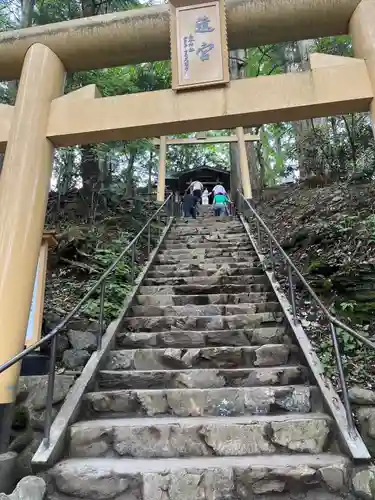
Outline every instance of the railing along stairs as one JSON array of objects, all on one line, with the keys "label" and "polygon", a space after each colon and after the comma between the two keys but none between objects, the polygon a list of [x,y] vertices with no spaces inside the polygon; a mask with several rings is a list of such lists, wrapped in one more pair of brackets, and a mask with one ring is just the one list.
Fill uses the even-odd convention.
[{"label": "railing along stairs", "polygon": [[93,295],[100,291],[99,324],[99,329],[97,335],[97,352],[102,349],[102,340],[105,329],[104,312],[104,308],[107,279],[125,257],[131,255],[130,273],[131,275],[131,284],[134,285],[136,278],[135,274],[137,245],[143,237],[147,238],[147,256],[150,257],[152,249],[152,236],[151,227],[153,222],[156,222],[159,240],[163,234],[161,222],[163,218],[171,223],[174,213],[176,209],[172,194],[170,194],[163,203],[148,220],[142,228],[101,276],[72,310],[61,322],[46,335],[37,342],[24,350],[0,366],[0,374],[4,372],[9,368],[22,360],[28,355],[51,341],[50,350],[49,370],[46,403],[46,408],[44,424],[44,437],[43,444],[45,448],[48,448],[50,441],[50,431],[52,422],[53,406],[53,401],[56,367],[56,363],[58,339],[59,334],[85,305]]},{"label": "railing along stairs", "polygon": [[[282,247],[273,233],[253,206],[251,202],[244,197],[242,192],[238,190],[237,195],[237,208],[239,217],[245,228],[282,307],[298,339],[297,329],[303,330],[300,322],[296,300],[296,277],[299,284],[309,295],[326,320],[328,325],[337,368],[338,378],[341,390],[343,403],[345,410],[348,439],[353,438],[353,442],[357,439],[358,434],[354,421],[343,364],[343,355],[341,351],[337,333],[337,328],[341,329],[360,342],[375,350],[375,343],[370,340],[360,333],[341,321],[328,310]],[[289,300],[285,296],[281,290],[280,284],[276,278],[276,266],[281,262],[286,266],[287,276],[287,292]],[[323,373],[316,372],[317,378],[321,377],[320,389],[324,392],[327,387]],[[327,390],[326,401],[330,397]],[[368,459],[369,455],[361,458]],[[301,339],[299,340],[302,351]]]},{"label": "railing along stairs", "polygon": [[[343,366],[342,355],[336,329],[341,328],[357,340],[375,350],[375,344],[331,314],[305,279],[290,258],[283,249],[275,236],[249,201],[245,199],[242,193],[238,190],[236,207],[239,218],[242,222],[288,320],[294,331],[303,351],[306,355],[303,344],[303,339],[298,332],[302,328],[299,320],[295,292],[295,278],[299,279],[299,283],[307,291],[328,322],[336,361],[346,418],[345,424],[347,428],[347,442],[351,439],[353,443],[351,451],[356,448],[355,440],[358,435],[354,423]],[[152,248],[151,225],[155,220],[160,229],[159,242],[153,252],[157,251],[171,224],[175,215],[180,216],[180,205],[174,201],[173,194],[170,194],[162,205],[155,212],[139,232],[96,282],[68,315],[49,333],[36,343],[15,356],[0,367],[0,374],[46,343],[51,342],[50,360],[47,395],[43,446],[48,452],[52,420],[52,410],[56,367],[57,337],[60,333],[84,306],[91,297],[100,290],[100,298],[99,319],[100,329],[97,336],[97,354],[102,351],[102,341],[105,328],[104,319],[104,305],[106,282],[109,276],[126,256],[131,254],[131,281],[133,285],[137,282],[135,274],[137,244],[142,237],[147,237],[147,252],[150,259]],[[280,289],[280,284],[276,281],[275,270],[278,262],[277,257],[281,259],[287,267],[289,302]],[[328,403],[335,393],[330,393],[322,373],[315,373],[318,384]],[[369,459],[368,452],[358,447],[355,454],[358,458]],[[160,221],[163,217],[167,217],[168,222],[162,232]],[[106,348],[103,346],[103,355]]]}]

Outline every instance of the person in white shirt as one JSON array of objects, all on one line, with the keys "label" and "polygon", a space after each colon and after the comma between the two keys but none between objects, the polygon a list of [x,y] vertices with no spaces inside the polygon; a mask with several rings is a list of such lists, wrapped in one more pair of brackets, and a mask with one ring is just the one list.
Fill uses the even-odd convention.
[{"label": "person in white shirt", "polygon": [[224,187],[219,183],[216,185],[215,185],[212,191],[213,196],[217,195],[218,194],[226,194],[226,191]]},{"label": "person in white shirt", "polygon": [[205,205],[209,205],[209,193],[207,189],[206,188],[203,192],[202,197],[202,204]]},{"label": "person in white shirt", "polygon": [[193,196],[194,196],[199,199],[200,205],[202,202],[202,198],[203,184],[199,181],[193,181],[190,185],[188,189],[191,189]]}]

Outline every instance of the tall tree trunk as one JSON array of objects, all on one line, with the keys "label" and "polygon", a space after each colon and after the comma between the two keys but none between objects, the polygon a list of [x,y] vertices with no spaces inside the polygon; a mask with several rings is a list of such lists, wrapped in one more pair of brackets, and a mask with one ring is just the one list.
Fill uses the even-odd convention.
[{"label": "tall tree trunk", "polygon": [[[308,175],[309,167],[309,152],[310,146],[308,138],[312,136],[311,120],[302,120],[293,123],[293,127],[295,134],[297,152],[298,156],[299,176],[301,180],[305,179]],[[309,50],[313,44],[313,40],[304,40],[296,43],[286,44],[284,52],[285,64],[284,68],[286,73],[293,73],[303,71],[307,71],[309,68]]]},{"label": "tall tree trunk", "polygon": [[101,178],[98,158],[97,153],[93,148],[92,145],[86,145],[81,147],[81,157],[80,172],[82,181],[83,189],[82,188],[83,194],[87,199],[91,199],[93,192],[100,190]]},{"label": "tall tree trunk", "polygon": [[131,198],[133,195],[133,176],[135,161],[137,154],[137,153],[132,151],[130,153],[128,166],[126,172],[126,193],[125,193],[127,198]]}]

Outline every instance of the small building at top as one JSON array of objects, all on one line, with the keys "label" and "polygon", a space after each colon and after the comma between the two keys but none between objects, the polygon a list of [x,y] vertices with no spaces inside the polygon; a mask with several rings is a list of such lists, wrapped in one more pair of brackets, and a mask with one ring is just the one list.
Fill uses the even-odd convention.
[{"label": "small building at top", "polygon": [[172,192],[176,194],[176,200],[180,199],[183,197],[186,190],[193,181],[199,181],[203,184],[204,188],[211,192],[214,186],[219,183],[223,185],[227,192],[230,193],[230,171],[218,168],[207,166],[203,166],[172,173],[166,176],[166,189],[168,192]]}]

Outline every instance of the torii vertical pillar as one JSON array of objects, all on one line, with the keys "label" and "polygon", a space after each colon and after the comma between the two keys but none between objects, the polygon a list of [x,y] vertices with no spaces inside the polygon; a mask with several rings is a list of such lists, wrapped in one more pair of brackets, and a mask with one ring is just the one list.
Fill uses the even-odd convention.
[{"label": "torii vertical pillar", "polygon": [[166,140],[166,136],[160,136],[159,157],[159,170],[158,174],[157,197],[157,201],[163,203],[165,199],[165,190],[166,168],[166,146],[167,148]]},{"label": "torii vertical pillar", "polygon": [[244,197],[249,201],[252,197],[252,193],[251,182],[250,178],[248,161],[243,127],[236,127],[236,133],[238,141],[238,145],[240,165],[240,171],[242,188]]},{"label": "torii vertical pillar", "polygon": [[[349,27],[350,34],[352,35],[353,48],[356,57],[361,58],[365,60],[374,92],[375,92],[375,0],[361,0],[361,1],[352,16]],[[370,111],[372,121],[373,132],[375,136],[375,99],[371,102]]]},{"label": "torii vertical pillar", "polygon": [[[0,260],[1,264],[0,283],[0,366],[23,350],[37,265],[42,239],[53,160],[53,146],[46,136],[51,101],[63,93],[65,70],[59,58],[47,47],[41,44],[34,44],[28,51],[25,57],[1,175],[0,190]],[[0,375],[0,447],[5,448],[10,435],[7,426],[8,416],[17,392],[20,362]]]}]

